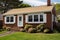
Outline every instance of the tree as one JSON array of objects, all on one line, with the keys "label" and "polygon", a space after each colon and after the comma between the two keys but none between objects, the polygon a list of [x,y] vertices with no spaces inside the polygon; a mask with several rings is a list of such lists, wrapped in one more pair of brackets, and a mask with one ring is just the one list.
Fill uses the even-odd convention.
[{"label": "tree", "polygon": [[2,10],[4,10],[4,12],[5,12],[10,9],[15,8],[17,8],[19,4],[20,4],[24,1],[14,0],[0,0],[0,5]]},{"label": "tree", "polygon": [[22,8],[27,7],[31,7],[31,6],[27,4],[23,4],[23,1],[15,0],[0,0],[0,11],[3,11],[4,13],[11,9],[16,8]]},{"label": "tree", "polygon": [[25,4],[21,4],[17,6],[19,6],[19,8],[31,7],[31,5]]}]

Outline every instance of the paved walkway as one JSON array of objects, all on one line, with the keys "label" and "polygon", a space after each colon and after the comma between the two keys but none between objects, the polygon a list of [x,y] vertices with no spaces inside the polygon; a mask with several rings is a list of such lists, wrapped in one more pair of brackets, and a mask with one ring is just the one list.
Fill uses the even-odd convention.
[{"label": "paved walkway", "polygon": [[0,37],[6,36],[6,35],[14,33],[14,31],[9,31],[7,32],[6,32],[2,34],[0,34]]}]

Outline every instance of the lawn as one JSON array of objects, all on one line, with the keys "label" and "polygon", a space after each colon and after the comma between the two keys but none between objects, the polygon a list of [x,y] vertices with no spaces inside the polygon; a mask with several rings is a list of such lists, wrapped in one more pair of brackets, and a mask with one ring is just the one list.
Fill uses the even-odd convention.
[{"label": "lawn", "polygon": [[2,34],[8,31],[1,31],[0,34]]},{"label": "lawn", "polygon": [[37,33],[27,33],[19,32],[15,32],[17,33],[10,34],[6,36],[2,37],[0,37],[0,40],[60,40],[60,33],[49,34]]}]

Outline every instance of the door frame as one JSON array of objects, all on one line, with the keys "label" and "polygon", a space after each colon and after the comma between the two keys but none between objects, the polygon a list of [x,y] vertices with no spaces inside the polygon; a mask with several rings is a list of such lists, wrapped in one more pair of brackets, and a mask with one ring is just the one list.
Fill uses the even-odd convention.
[{"label": "door frame", "polygon": [[[23,27],[23,15],[18,15],[17,20],[17,26],[19,27]],[[19,17],[22,17],[22,25],[19,25]]]}]

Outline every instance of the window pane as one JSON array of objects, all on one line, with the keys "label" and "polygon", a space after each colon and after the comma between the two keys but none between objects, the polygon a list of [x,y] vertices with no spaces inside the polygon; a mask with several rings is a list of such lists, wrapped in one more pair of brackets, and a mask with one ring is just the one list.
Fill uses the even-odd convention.
[{"label": "window pane", "polygon": [[13,17],[10,17],[10,22],[13,22],[14,21]]},{"label": "window pane", "polygon": [[22,17],[19,17],[19,21],[22,21]]},{"label": "window pane", "polygon": [[6,22],[9,22],[9,17],[6,17]]},{"label": "window pane", "polygon": [[38,15],[34,15],[34,22],[38,22]]},{"label": "window pane", "polygon": [[28,22],[32,22],[32,15],[31,15],[29,16],[28,17]]},{"label": "window pane", "polygon": [[43,15],[40,15],[40,21],[43,21]]}]

